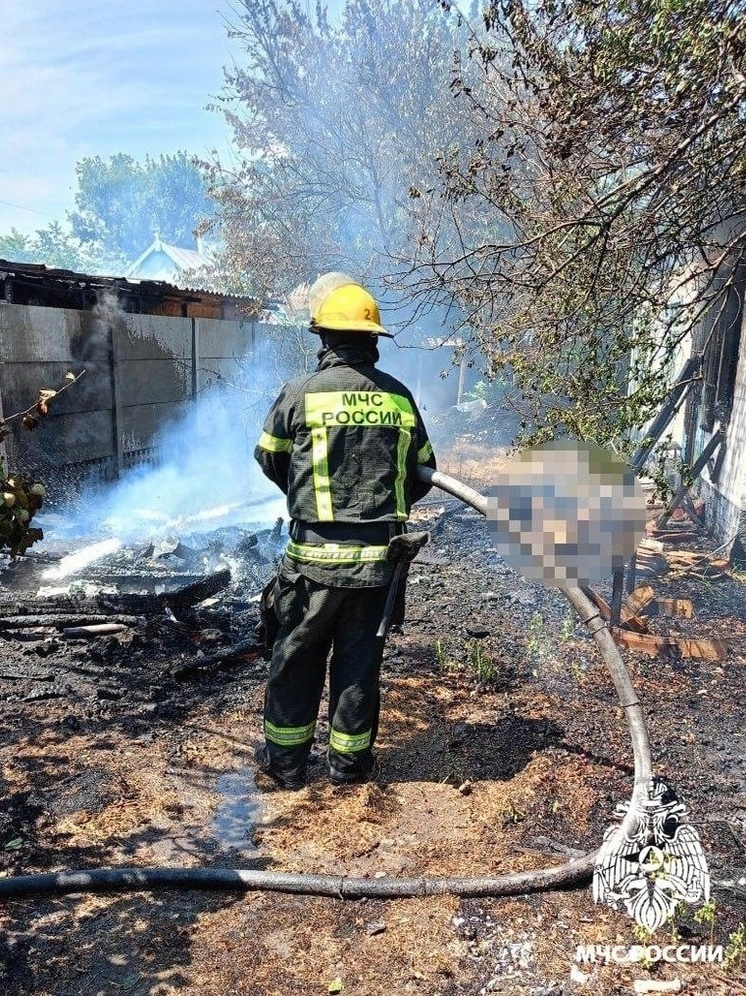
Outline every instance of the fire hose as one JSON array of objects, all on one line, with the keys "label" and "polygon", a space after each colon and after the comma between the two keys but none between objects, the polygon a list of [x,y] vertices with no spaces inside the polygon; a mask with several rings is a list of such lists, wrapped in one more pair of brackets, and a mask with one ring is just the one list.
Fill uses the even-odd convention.
[{"label": "fire hose", "polygon": [[[352,899],[365,898],[402,898],[449,894],[465,897],[505,896],[579,885],[590,881],[597,856],[594,852],[557,866],[491,876],[458,877],[370,878],[223,868],[121,867],[17,876],[0,880],[0,899],[38,895],[131,890],[136,891],[167,888],[236,891],[268,891]],[[593,638],[607,667],[627,720],[634,758],[633,800],[644,799],[652,773],[649,742],[643,710],[622,657],[596,607],[579,588],[567,588],[564,593]],[[459,499],[485,516],[487,511],[487,499],[467,485],[441,472],[420,467],[419,474],[422,479]],[[634,806],[629,806],[621,827],[631,828],[635,819]]]}]

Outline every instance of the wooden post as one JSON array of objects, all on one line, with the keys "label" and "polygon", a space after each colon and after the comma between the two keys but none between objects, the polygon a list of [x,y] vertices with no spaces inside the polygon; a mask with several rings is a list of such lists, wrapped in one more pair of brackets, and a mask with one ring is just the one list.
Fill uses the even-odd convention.
[{"label": "wooden post", "polygon": [[657,416],[653,419],[644,437],[646,441],[638,448],[631,461],[631,467],[635,473],[639,473],[651,452],[667,427],[675,416],[679,406],[691,387],[693,378],[700,368],[702,360],[702,356],[694,356],[687,359]]},{"label": "wooden post", "polygon": [[636,552],[634,552],[631,557],[627,567],[626,586],[626,591],[629,595],[634,591],[636,582]]}]

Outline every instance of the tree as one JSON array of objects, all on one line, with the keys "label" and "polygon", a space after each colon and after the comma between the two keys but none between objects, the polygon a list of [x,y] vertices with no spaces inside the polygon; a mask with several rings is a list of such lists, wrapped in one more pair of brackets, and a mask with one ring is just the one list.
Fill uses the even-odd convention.
[{"label": "tree", "polygon": [[61,224],[55,221],[38,230],[32,235],[24,235],[13,227],[9,235],[0,237],[0,256],[16,262],[24,262],[39,263],[48,266],[82,272],[90,270],[93,260],[87,248],[62,228]]},{"label": "tree", "polygon": [[63,229],[59,222],[54,221],[41,229],[37,230],[31,244],[35,261],[41,262],[48,266],[82,272],[89,271],[93,262],[93,258],[90,248]]},{"label": "tree", "polygon": [[139,162],[129,155],[120,152],[106,161],[100,157],[85,158],[77,163],[78,190],[75,196],[76,211],[68,213],[69,230],[56,220],[29,236],[12,229],[9,235],[0,237],[0,255],[19,262],[33,262],[85,272],[118,272],[148,248],[157,231],[164,241],[187,247],[194,245],[196,231],[201,231],[215,209],[205,178],[193,159],[185,151]]},{"label": "tree", "polygon": [[30,237],[20,232],[14,227],[12,227],[9,234],[4,236],[0,236],[0,258],[18,262],[33,262],[33,254],[32,241]]},{"label": "tree", "polygon": [[[667,361],[704,315],[726,307],[746,244],[746,130],[742,127],[746,108],[746,4],[739,0],[492,0],[472,35],[469,79],[457,75],[454,86],[475,127],[469,140],[441,156],[442,182],[423,215],[419,256],[409,275],[421,294],[446,291],[454,296],[493,372],[507,367],[514,379],[525,416],[540,439],[560,430],[598,441],[629,440],[633,428],[644,424],[667,388]],[[451,245],[438,236],[447,229]]]},{"label": "tree", "polygon": [[228,88],[221,105],[234,134],[236,165],[229,169],[217,163],[212,166],[225,246],[223,265],[246,290],[260,297],[286,290],[327,270],[348,270],[362,280],[379,279],[412,241],[412,204],[438,180],[434,151],[453,142],[461,133],[462,122],[451,95],[452,58],[463,25],[459,16],[431,0],[346,0],[339,22],[331,23],[319,3],[314,17],[308,16],[296,0],[243,0],[235,7],[241,18],[231,33],[244,45],[244,65],[227,73]]},{"label": "tree", "polygon": [[194,245],[195,233],[215,211],[206,181],[192,158],[184,151],[171,155],[162,155],[139,162],[127,154],[119,153],[106,160],[98,156],[85,158],[76,164],[78,188],[75,198],[77,210],[69,214],[73,234],[84,244],[96,247],[99,256],[125,264],[133,261],[151,244],[156,230],[164,241],[187,247]]}]

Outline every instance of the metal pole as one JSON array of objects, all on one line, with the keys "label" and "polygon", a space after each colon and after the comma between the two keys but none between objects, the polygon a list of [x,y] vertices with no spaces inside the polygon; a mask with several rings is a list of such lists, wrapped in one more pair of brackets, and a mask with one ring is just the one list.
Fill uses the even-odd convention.
[{"label": "metal pole", "polygon": [[[714,452],[723,443],[724,435],[721,427],[711,438],[691,469],[692,483],[699,475]],[[677,491],[669,502],[666,508],[656,522],[657,528],[662,528],[668,521],[673,512],[679,505],[693,484],[685,483]]]}]

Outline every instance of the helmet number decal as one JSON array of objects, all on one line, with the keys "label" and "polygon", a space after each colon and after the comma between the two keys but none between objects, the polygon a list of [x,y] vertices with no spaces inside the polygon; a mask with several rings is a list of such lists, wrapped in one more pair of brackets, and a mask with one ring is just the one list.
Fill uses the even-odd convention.
[{"label": "helmet number decal", "polygon": [[365,308],[364,311],[364,315],[366,320],[371,320],[371,313],[369,308]]}]

